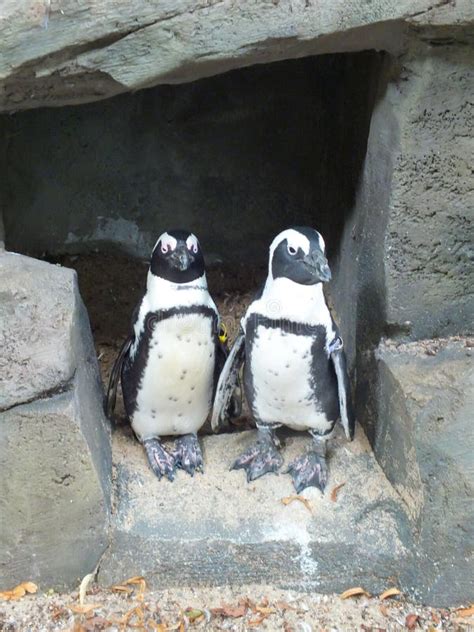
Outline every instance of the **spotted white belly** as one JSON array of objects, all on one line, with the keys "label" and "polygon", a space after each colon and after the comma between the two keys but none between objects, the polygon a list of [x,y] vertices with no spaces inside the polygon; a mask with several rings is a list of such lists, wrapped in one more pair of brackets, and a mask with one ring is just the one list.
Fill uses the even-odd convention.
[{"label": "spotted white belly", "polygon": [[261,422],[282,424],[296,430],[305,430],[313,428],[321,432],[331,427],[325,414],[318,410],[310,383],[312,359],[311,349],[312,341],[310,337],[283,332],[275,328],[267,328],[261,325],[257,329],[251,350],[250,367],[252,373],[254,390],[254,411]]},{"label": "spotted white belly", "polygon": [[132,427],[141,440],[166,435],[179,435],[197,432],[205,422],[211,406],[215,360],[215,350],[212,334],[212,319],[199,314],[190,314],[183,316],[176,316],[163,320],[155,325],[150,343],[148,360],[137,395],[136,408],[132,420]]}]

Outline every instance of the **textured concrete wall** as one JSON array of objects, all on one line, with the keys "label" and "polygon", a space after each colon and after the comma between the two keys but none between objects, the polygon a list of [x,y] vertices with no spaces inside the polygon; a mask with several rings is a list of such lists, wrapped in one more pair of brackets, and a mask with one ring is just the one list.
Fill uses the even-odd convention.
[{"label": "textured concrete wall", "polygon": [[6,119],[9,135],[7,180],[5,184],[7,248],[30,254],[77,252],[112,243],[135,255],[148,257],[158,234],[171,226],[189,227],[199,236],[206,251],[233,261],[266,262],[268,245],[277,232],[293,223],[319,226],[334,253],[346,214],[350,212],[365,151],[371,112],[373,76],[377,74],[382,56],[373,52],[350,55],[331,55],[256,67],[181,86],[160,87],[92,105],[18,113]]},{"label": "textured concrete wall", "polygon": [[102,395],[95,352],[86,311],[79,295],[75,273],[70,270],[4,251],[0,256],[0,446],[0,584],[7,586],[28,578],[40,582],[43,588],[75,585],[87,573],[93,570],[106,546],[111,504],[111,458],[109,426],[102,411]]}]

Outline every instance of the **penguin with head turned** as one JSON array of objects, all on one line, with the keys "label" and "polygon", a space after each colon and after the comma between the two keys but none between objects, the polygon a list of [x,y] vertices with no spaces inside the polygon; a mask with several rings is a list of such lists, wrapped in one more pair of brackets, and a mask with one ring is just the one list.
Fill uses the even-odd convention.
[{"label": "penguin with head turned", "polygon": [[[143,445],[151,468],[158,477],[165,476],[172,481],[177,467],[193,475],[195,471],[203,471],[203,461],[197,433],[205,422],[211,408],[216,383],[227,354],[217,309],[208,291],[203,254],[197,237],[188,231],[171,230],[159,236],[152,253],[145,294],[134,312],[131,333],[124,343],[111,373],[107,397],[107,415],[111,416],[115,405],[118,382],[121,378],[124,406],[134,432]],[[160,441],[162,436],[178,436],[173,451],[167,451]],[[237,405],[235,398],[231,405]]]},{"label": "penguin with head turned", "polygon": [[331,274],[325,253],[325,243],[318,231],[308,227],[293,227],[278,234],[270,245],[268,275],[263,290],[250,305],[242,320],[239,334],[226,361],[217,386],[212,419],[212,427],[217,430],[237,383],[240,367],[244,363],[244,384],[246,397],[258,431],[257,441],[234,462],[233,469],[246,469],[248,481],[278,470],[283,463],[275,430],[282,425],[294,430],[308,432],[313,439],[311,448],[291,463],[288,469],[297,492],[314,485],[324,491],[328,476],[326,457],[326,443],[338,419],[342,422],[347,438],[353,440],[355,422],[343,343],[326,303],[322,285],[330,280]]}]

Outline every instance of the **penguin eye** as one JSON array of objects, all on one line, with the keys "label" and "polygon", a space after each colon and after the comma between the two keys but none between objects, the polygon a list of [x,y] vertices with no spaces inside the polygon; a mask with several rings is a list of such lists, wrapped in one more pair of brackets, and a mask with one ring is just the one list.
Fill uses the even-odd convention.
[{"label": "penguin eye", "polygon": [[297,250],[293,246],[289,245],[288,244],[287,249],[290,255],[294,256],[296,254]]},{"label": "penguin eye", "polygon": [[193,243],[191,246],[191,250],[195,255],[198,251],[198,249],[197,244]]},{"label": "penguin eye", "polygon": [[164,255],[165,254],[167,253],[169,249],[169,245],[165,244],[162,244],[161,247],[161,251]]}]

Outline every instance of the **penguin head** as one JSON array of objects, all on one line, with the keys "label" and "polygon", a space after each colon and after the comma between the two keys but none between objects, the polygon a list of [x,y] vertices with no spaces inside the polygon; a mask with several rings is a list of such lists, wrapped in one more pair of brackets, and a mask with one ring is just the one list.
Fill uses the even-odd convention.
[{"label": "penguin head", "polygon": [[327,282],[331,279],[331,273],[325,253],[325,245],[323,237],[314,229],[307,227],[294,227],[283,231],[277,235],[270,246],[269,274],[272,279],[285,278],[302,285],[312,285]]},{"label": "penguin head", "polygon": [[158,239],[153,250],[151,260],[150,271],[153,275],[174,283],[187,283],[195,280],[203,276],[205,272],[204,258],[198,240],[194,234],[188,231],[182,230],[170,230],[162,234]]}]

